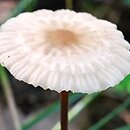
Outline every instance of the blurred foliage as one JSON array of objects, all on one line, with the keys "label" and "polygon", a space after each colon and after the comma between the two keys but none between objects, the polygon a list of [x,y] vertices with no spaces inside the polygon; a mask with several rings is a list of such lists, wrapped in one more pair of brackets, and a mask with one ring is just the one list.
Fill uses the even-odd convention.
[{"label": "blurred foliage", "polygon": [[130,93],[130,75],[129,75],[125,77],[124,80],[119,83],[120,84],[116,86],[117,91],[121,93],[123,92],[127,92]]},{"label": "blurred foliage", "polygon": [[127,6],[130,6],[130,0],[122,0],[122,3]]},{"label": "blurred foliage", "polygon": [[13,10],[11,12],[9,16],[10,17],[8,18],[13,17],[19,14],[20,13],[24,12],[25,10],[25,12],[28,11],[33,11],[37,4],[37,0],[21,0],[18,4],[16,8]]},{"label": "blurred foliage", "polygon": [[125,125],[127,126],[122,126],[124,127],[113,129],[116,130],[130,130],[130,125]]},{"label": "blurred foliage", "polygon": [[[27,122],[23,123],[23,130],[27,130],[34,126],[34,125],[38,123],[42,120],[51,115],[59,111],[60,109],[60,103],[61,102],[57,101],[55,102],[49,106],[42,110],[33,117],[31,117],[27,120],[25,121]],[[83,94],[71,94],[69,100],[69,105],[71,105],[76,101],[80,99],[82,96],[83,98]]]},{"label": "blurred foliage", "polygon": [[123,103],[118,107],[111,112],[100,120],[91,127],[86,130],[99,130],[100,129],[107,123],[121,112],[130,105],[130,97],[128,97],[125,101],[124,103]]},{"label": "blurred foliage", "polygon": [[[100,93],[96,93],[94,94],[83,96],[85,97],[81,99],[77,104],[73,106],[74,107],[70,109],[72,110],[69,110],[68,114],[68,118],[70,119],[68,119],[70,123],[83,109],[85,109],[99,94]],[[54,130],[60,130],[60,121],[51,129]]]}]

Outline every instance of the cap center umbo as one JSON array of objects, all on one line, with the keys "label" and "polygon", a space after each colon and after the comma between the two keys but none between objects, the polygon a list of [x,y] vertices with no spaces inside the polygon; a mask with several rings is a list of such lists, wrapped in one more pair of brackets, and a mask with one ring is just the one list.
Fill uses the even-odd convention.
[{"label": "cap center umbo", "polygon": [[57,29],[59,30],[49,31],[46,33],[46,39],[49,43],[53,43],[53,44],[61,46],[65,46],[71,44],[77,44],[78,42],[78,35],[74,32],[69,30],[61,29]]}]

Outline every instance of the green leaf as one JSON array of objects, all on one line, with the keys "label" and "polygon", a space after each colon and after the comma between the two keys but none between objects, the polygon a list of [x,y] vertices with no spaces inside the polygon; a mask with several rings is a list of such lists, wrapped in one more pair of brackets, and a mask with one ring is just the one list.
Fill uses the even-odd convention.
[{"label": "green leaf", "polygon": [[117,91],[123,92],[121,91],[126,91],[130,93],[130,75],[129,75],[125,77],[124,80],[119,83],[116,87]]}]

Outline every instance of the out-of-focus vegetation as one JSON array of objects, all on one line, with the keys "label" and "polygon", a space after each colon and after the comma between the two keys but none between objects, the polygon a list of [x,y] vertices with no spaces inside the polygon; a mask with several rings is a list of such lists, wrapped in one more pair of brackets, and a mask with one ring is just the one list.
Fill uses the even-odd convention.
[{"label": "out-of-focus vegetation", "polygon": [[[69,120],[70,122],[74,122],[78,118],[83,118],[84,122],[80,122],[78,126],[74,123],[76,127],[71,127],[75,130],[78,127],[78,130],[129,130],[130,128],[130,111],[129,107],[130,103],[130,75],[129,75],[114,88],[109,89],[103,92],[90,95],[82,94],[70,94],[69,103],[70,101]],[[2,97],[6,97],[6,103],[7,101],[12,114],[14,125],[17,130],[40,130],[42,129],[35,126],[40,125],[40,122],[44,122],[48,118],[60,111],[60,104],[57,98],[58,94],[52,91],[45,91],[40,88],[34,88],[24,83],[20,82],[16,80],[10,75],[7,70],[5,74],[5,70],[0,66],[0,77],[1,77],[0,81],[1,86],[0,91],[0,117],[2,117],[1,111],[6,107],[5,99]],[[15,2],[15,7],[13,6],[7,14],[1,21],[1,23],[7,19],[11,17],[15,16],[22,12],[35,10],[43,8],[55,10],[61,8],[65,8],[65,4],[68,3],[68,7],[72,8],[76,11],[85,11],[91,13],[99,18],[105,19],[117,24],[118,28],[123,32],[126,39],[130,42],[130,0],[73,0],[73,2],[70,0],[62,1],[64,0],[21,0],[2,0],[0,2],[0,9],[3,3],[4,2],[9,5],[11,1]],[[0,123],[2,130],[6,129],[8,124],[4,119],[2,124]],[[52,130],[60,130],[59,126],[59,122],[53,124]],[[24,120],[21,120],[20,113],[23,113],[25,116]],[[43,129],[49,130],[45,125]],[[84,116],[80,116],[82,112]],[[17,115],[17,108],[19,113]],[[1,12],[5,13],[0,10],[1,18]],[[16,107],[14,102],[14,101],[16,102]],[[16,122],[16,119],[20,121]],[[47,122],[51,125],[51,122]],[[55,120],[54,118],[50,121]],[[11,97],[11,101],[9,100]]]}]

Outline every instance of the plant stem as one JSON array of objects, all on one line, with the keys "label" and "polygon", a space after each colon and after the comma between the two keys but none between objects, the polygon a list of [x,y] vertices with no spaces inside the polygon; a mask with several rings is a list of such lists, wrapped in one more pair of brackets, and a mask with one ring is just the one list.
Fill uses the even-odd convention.
[{"label": "plant stem", "polygon": [[6,130],[5,125],[3,118],[2,108],[1,101],[0,103],[0,127],[2,130]]},{"label": "plant stem", "polygon": [[73,8],[73,0],[66,0],[66,9],[68,9],[72,10]]},{"label": "plant stem", "polygon": [[68,130],[68,92],[62,91],[64,92],[61,92],[60,96],[61,100],[61,130]]},{"label": "plant stem", "polygon": [[12,91],[10,85],[7,75],[5,69],[1,67],[0,69],[1,75],[1,79],[2,85],[6,100],[7,100],[7,103],[9,107],[12,117],[12,120],[15,128],[13,129],[17,130],[21,130],[21,126],[19,121],[19,117],[17,112],[17,108],[15,103]]}]

